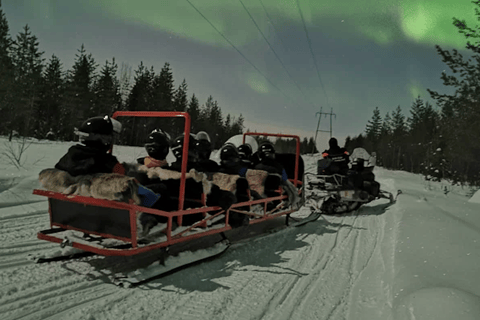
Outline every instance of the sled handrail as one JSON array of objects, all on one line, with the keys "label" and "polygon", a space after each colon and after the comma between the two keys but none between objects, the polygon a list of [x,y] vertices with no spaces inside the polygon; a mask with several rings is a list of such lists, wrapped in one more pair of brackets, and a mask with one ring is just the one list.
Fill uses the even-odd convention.
[{"label": "sled handrail", "polygon": [[300,140],[299,136],[296,135],[284,134],[262,133],[252,132],[247,132],[243,134],[243,142],[241,143],[245,144],[246,140],[246,136],[270,136],[277,137],[292,138],[296,140],[295,165],[294,178],[294,185],[297,186],[298,178],[299,163],[300,151]]}]

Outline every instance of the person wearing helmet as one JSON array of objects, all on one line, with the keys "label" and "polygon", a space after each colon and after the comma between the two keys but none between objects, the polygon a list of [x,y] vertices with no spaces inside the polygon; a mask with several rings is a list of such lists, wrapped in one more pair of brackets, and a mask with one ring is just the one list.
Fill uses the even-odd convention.
[{"label": "person wearing helmet", "polygon": [[219,171],[219,165],[214,161],[210,159],[210,156],[212,151],[212,147],[209,135],[205,131],[201,131],[196,134],[195,150],[198,156],[198,159],[195,167],[198,171],[203,172],[211,173]]},{"label": "person wearing helmet", "polygon": [[232,174],[244,176],[248,168],[241,162],[238,151],[235,145],[231,143],[227,143],[221,148],[220,153],[220,168],[219,172],[227,174]]},{"label": "person wearing helmet", "polygon": [[251,158],[253,153],[252,150],[252,148],[250,144],[246,143],[241,145],[237,148],[240,160],[246,166],[250,168],[252,167],[252,162]]},{"label": "person wearing helmet", "polygon": [[144,146],[149,156],[137,159],[137,163],[144,165],[148,168],[155,167],[163,167],[168,164],[166,158],[169,152],[170,148],[170,135],[161,129],[155,129],[147,136],[146,142]]},{"label": "person wearing helmet", "polygon": [[118,134],[121,130],[121,126],[120,122],[105,115],[91,118],[83,122],[81,126],[75,130],[75,134],[79,136],[80,143],[69,148],[68,152],[63,156],[54,167],[60,170],[67,171],[70,175],[74,176],[99,173],[114,173],[125,174],[125,168],[119,162],[116,157],[109,152],[113,144],[114,138],[114,134]]},{"label": "person wearing helmet", "polygon": [[260,162],[255,166],[255,169],[267,171],[267,172],[281,175],[283,181],[289,180],[287,174],[284,168],[280,163],[276,161],[275,157],[275,149],[272,143],[268,142],[265,142],[260,145],[258,153],[258,157]]},{"label": "person wearing helmet", "polygon": [[349,161],[349,154],[347,150],[338,146],[338,142],[336,138],[332,137],[329,141],[329,146],[330,148],[322,153],[322,157],[325,159],[330,159],[331,163],[324,170],[324,174],[338,174],[347,175],[349,169],[348,165]]},{"label": "person wearing helmet", "polygon": [[[67,172],[73,176],[97,174],[98,173],[115,173],[125,175],[126,171],[124,166],[118,160],[110,151],[114,141],[114,135],[120,133],[121,129],[121,123],[107,115],[87,119],[74,133],[79,136],[80,143],[69,148],[67,152],[58,162],[54,168]],[[165,198],[139,183],[138,194],[142,201],[142,206],[158,208],[161,207],[161,203]],[[152,219],[149,215],[143,215],[140,220],[145,231],[148,233],[148,221]],[[162,201],[157,201],[162,197]]]},{"label": "person wearing helmet", "polygon": [[[183,148],[184,140],[184,135],[181,135],[172,142],[171,149],[176,159],[176,161],[170,164],[169,169],[180,172],[182,165]],[[187,168],[187,172],[194,168],[197,162],[198,156],[195,149],[196,140],[194,135],[190,134],[188,150]]]}]

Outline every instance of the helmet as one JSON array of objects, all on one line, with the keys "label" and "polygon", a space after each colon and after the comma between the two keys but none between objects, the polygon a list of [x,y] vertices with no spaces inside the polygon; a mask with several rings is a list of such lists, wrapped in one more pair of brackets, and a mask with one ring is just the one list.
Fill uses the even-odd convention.
[{"label": "helmet", "polygon": [[225,161],[237,159],[239,158],[239,154],[234,144],[228,143],[222,147],[220,151],[220,157],[221,161]]},{"label": "helmet", "polygon": [[338,146],[338,142],[336,138],[332,137],[332,139],[331,137],[329,141],[328,144],[329,142],[329,147],[332,148],[337,148]]},{"label": "helmet", "polygon": [[203,160],[208,160],[210,157],[210,153],[211,155],[212,148],[209,135],[205,132],[203,131],[199,131],[196,136],[195,149],[197,153],[199,158]]},{"label": "helmet", "polygon": [[208,140],[206,141],[211,142],[211,140],[208,134],[208,133],[204,132],[206,131],[201,131],[196,134],[196,139],[199,140]]},{"label": "helmet", "polygon": [[99,116],[90,118],[83,122],[79,128],[74,131],[79,137],[80,142],[88,146],[93,147],[107,151],[113,143],[113,137],[115,133],[120,133],[122,127],[120,122],[107,116]]},{"label": "helmet", "polygon": [[161,129],[154,129],[149,135],[145,144],[145,148],[150,156],[155,159],[160,160],[164,160],[168,154],[170,145],[170,135]]},{"label": "helmet", "polygon": [[273,144],[269,142],[265,142],[261,144],[259,148],[259,157],[261,161],[262,161],[268,158],[269,159],[274,159],[275,157],[275,150]]},{"label": "helmet", "polygon": [[[174,155],[177,159],[181,159],[183,150],[184,136],[185,135],[181,135],[176,138],[173,142],[171,146],[172,151]],[[189,150],[188,152],[189,160],[192,161],[196,160],[197,156],[195,150],[196,140],[194,135],[190,133],[189,146]]]},{"label": "helmet", "polygon": [[253,152],[252,151],[252,147],[249,145],[251,144],[243,144],[238,147],[238,151],[240,159],[245,160],[251,159],[250,158]]}]

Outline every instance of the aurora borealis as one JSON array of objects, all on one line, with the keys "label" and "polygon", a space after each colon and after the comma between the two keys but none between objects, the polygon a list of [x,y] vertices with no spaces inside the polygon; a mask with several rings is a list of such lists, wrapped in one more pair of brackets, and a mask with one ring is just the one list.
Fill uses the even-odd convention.
[{"label": "aurora borealis", "polygon": [[[54,53],[60,58],[66,69],[72,65],[76,51],[82,43],[100,64],[114,56],[118,63],[127,62],[134,70],[142,60],[146,66],[153,65],[158,72],[166,61],[170,62],[177,86],[185,78],[189,87],[189,97],[194,92],[203,104],[210,93],[218,101],[222,111],[235,116],[242,113],[249,128],[256,129],[264,128],[312,136],[318,120],[314,115],[322,106],[324,110],[332,108],[337,116],[334,122],[334,134],[340,138],[361,133],[377,105],[384,114],[400,105],[406,114],[414,98],[419,95],[428,100],[429,96],[425,89],[444,90],[439,75],[446,67],[436,53],[434,45],[463,50],[465,39],[452,24],[452,17],[466,20],[468,24],[475,26],[474,5],[468,0],[344,0],[340,1],[322,0],[162,0],[87,0],[83,1],[29,0],[3,0],[2,5],[10,26],[10,32],[13,38],[27,22],[37,36],[47,59]],[[298,5],[302,12],[318,67],[318,73],[311,55]],[[275,50],[274,54],[258,30],[257,26]],[[245,58],[254,64],[262,74],[258,73]],[[245,59],[233,48],[231,44],[241,51]]]}]

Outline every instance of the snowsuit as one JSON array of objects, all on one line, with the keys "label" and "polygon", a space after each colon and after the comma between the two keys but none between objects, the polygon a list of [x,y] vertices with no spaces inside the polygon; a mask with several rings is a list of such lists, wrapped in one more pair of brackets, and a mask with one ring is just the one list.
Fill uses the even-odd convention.
[{"label": "snowsuit", "polygon": [[332,162],[329,167],[325,169],[325,174],[338,174],[347,175],[348,170],[349,156],[348,151],[344,148],[340,148],[336,139],[332,137],[329,142],[330,149],[326,150],[322,153],[323,158],[328,159],[332,159]]},{"label": "snowsuit", "polygon": [[201,159],[196,162],[194,167],[195,167],[196,170],[200,172],[211,173],[219,172],[220,168],[220,167],[217,162],[214,161],[209,159]]},{"label": "snowsuit", "polygon": [[56,169],[67,171],[70,175],[74,176],[101,173],[116,173],[123,174],[125,173],[125,169],[118,161],[116,157],[108,153],[99,153],[97,149],[82,145],[75,145],[70,147],[68,151],[59,161],[55,166]]},{"label": "snowsuit", "polygon": [[[116,157],[108,153],[99,152],[99,149],[94,148],[82,145],[73,145],[68,151],[59,161],[55,166],[56,169],[62,170],[67,172],[72,176],[86,175],[100,173],[115,173],[123,175],[125,174],[125,167],[118,161]],[[160,205],[159,199],[160,195],[154,193],[140,184],[139,186],[138,193],[142,201],[142,205],[148,207],[154,207]]]}]

